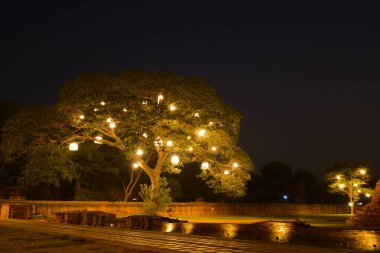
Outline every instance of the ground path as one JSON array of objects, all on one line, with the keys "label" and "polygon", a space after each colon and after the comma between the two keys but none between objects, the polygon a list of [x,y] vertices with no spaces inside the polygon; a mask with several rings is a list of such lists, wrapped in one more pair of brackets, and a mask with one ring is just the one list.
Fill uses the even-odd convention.
[{"label": "ground path", "polygon": [[219,239],[211,237],[188,235],[173,234],[147,231],[125,230],[108,227],[87,227],[76,225],[49,223],[40,221],[18,220],[9,219],[0,221],[0,226],[4,227],[20,229],[34,232],[65,235],[69,235],[114,242],[120,244],[143,249],[152,250],[158,252],[189,252],[193,253],[200,252],[231,253],[247,252],[264,253],[268,252],[285,253],[295,252],[310,253],[318,253],[322,252],[327,253],[355,252],[347,249],[334,249],[300,245],[271,243],[254,241]]}]

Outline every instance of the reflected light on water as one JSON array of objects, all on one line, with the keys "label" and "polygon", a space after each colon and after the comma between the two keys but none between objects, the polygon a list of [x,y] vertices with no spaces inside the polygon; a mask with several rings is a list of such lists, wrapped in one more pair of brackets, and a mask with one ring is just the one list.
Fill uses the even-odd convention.
[{"label": "reflected light on water", "polygon": [[363,250],[374,251],[374,249],[373,245],[377,245],[378,248],[380,245],[380,236],[379,238],[380,232],[372,231],[354,231],[356,232],[354,246],[355,249],[359,249]]},{"label": "reflected light on water", "polygon": [[231,239],[237,237],[238,227],[239,229],[238,224],[221,224],[221,227],[223,231],[223,236]]},{"label": "reflected light on water", "polygon": [[192,234],[194,228],[194,224],[192,223],[183,223],[182,227],[183,229],[184,234]]},{"label": "reflected light on water", "polygon": [[272,236],[271,234],[270,240],[274,242],[287,242],[289,241],[289,237],[291,230],[291,224],[285,223],[272,223],[273,226],[271,227],[269,232],[271,232]]}]

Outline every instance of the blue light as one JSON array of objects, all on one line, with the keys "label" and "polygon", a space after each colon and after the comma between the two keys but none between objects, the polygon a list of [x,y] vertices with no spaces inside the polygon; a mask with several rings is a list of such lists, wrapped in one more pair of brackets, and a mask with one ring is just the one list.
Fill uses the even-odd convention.
[{"label": "blue light", "polygon": [[288,196],[287,195],[283,195],[283,199],[286,200],[288,199]]}]

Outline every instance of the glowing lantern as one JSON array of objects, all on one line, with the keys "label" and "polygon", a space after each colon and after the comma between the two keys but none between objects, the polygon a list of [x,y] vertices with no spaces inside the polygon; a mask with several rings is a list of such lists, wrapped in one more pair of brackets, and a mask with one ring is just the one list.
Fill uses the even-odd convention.
[{"label": "glowing lantern", "polygon": [[177,155],[173,155],[171,159],[171,163],[174,165],[177,165],[179,162],[179,157]]},{"label": "glowing lantern", "polygon": [[71,151],[77,151],[78,149],[78,144],[76,142],[72,142],[71,144],[70,142],[69,149]]},{"label": "glowing lantern", "polygon": [[344,188],[344,184],[339,184],[339,188],[342,189]]},{"label": "glowing lantern", "polygon": [[195,113],[194,116],[198,118],[200,117],[200,114],[199,113]]},{"label": "glowing lantern", "polygon": [[111,123],[112,122],[112,118],[107,118],[106,122],[109,123]]},{"label": "glowing lantern", "polygon": [[80,115],[79,118],[83,120],[85,117],[84,115]]},{"label": "glowing lantern", "polygon": [[168,141],[167,142],[167,146],[169,147],[173,146],[173,142],[170,140]]},{"label": "glowing lantern", "polygon": [[368,198],[372,195],[368,193],[364,196],[366,196]]},{"label": "glowing lantern", "polygon": [[342,179],[341,178],[341,176],[337,175],[336,178],[338,180]]},{"label": "glowing lantern", "polygon": [[125,108],[123,108],[123,112],[127,112],[127,109]]},{"label": "glowing lantern", "polygon": [[172,111],[175,111],[176,110],[176,106],[174,105],[170,105],[169,109]]},{"label": "glowing lantern", "polygon": [[137,168],[135,169],[139,168],[139,164],[137,163],[133,163],[133,168]]},{"label": "glowing lantern", "polygon": [[117,125],[113,122],[109,124],[110,129],[111,128],[115,128],[116,126]]},{"label": "glowing lantern", "polygon": [[189,147],[188,151],[189,150],[191,153],[193,151],[193,147]]},{"label": "glowing lantern", "polygon": [[366,174],[366,170],[365,169],[361,169],[360,172],[360,174],[365,175]]},{"label": "glowing lantern", "polygon": [[98,108],[94,108],[94,110],[95,112],[99,110]]},{"label": "glowing lantern", "polygon": [[212,151],[216,151],[218,149],[214,146],[210,149],[212,149]]},{"label": "glowing lantern", "polygon": [[198,131],[198,135],[201,137],[205,136],[206,132],[206,130],[202,129]]},{"label": "glowing lantern", "polygon": [[358,187],[358,184],[356,183],[355,182],[353,186],[355,187]]},{"label": "glowing lantern", "polygon": [[143,150],[139,149],[136,151],[136,154],[140,156],[143,155]]},{"label": "glowing lantern", "polygon": [[102,101],[99,103],[103,106],[106,104],[104,103],[106,102]]},{"label": "glowing lantern", "polygon": [[229,175],[229,171],[227,170],[225,170],[224,173],[225,175]]},{"label": "glowing lantern", "polygon": [[347,204],[350,206],[353,206],[353,203],[351,202]]},{"label": "glowing lantern", "polygon": [[147,133],[144,133],[143,136],[145,138],[149,137],[148,136]]},{"label": "glowing lantern", "polygon": [[209,167],[209,163],[207,162],[203,162],[201,165],[201,169],[204,170],[208,169]]}]

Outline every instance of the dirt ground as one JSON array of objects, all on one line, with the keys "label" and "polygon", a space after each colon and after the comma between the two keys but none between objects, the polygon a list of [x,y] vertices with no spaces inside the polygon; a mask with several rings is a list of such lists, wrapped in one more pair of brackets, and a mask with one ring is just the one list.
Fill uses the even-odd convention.
[{"label": "dirt ground", "polygon": [[151,251],[137,249],[129,248],[125,246],[117,245],[104,241],[98,241],[74,236],[62,235],[54,235],[43,233],[35,233],[19,229],[15,229],[0,227],[0,252],[8,253],[22,253],[26,252],[31,253],[45,253],[72,252],[77,253],[81,252],[102,253],[155,253]]}]

